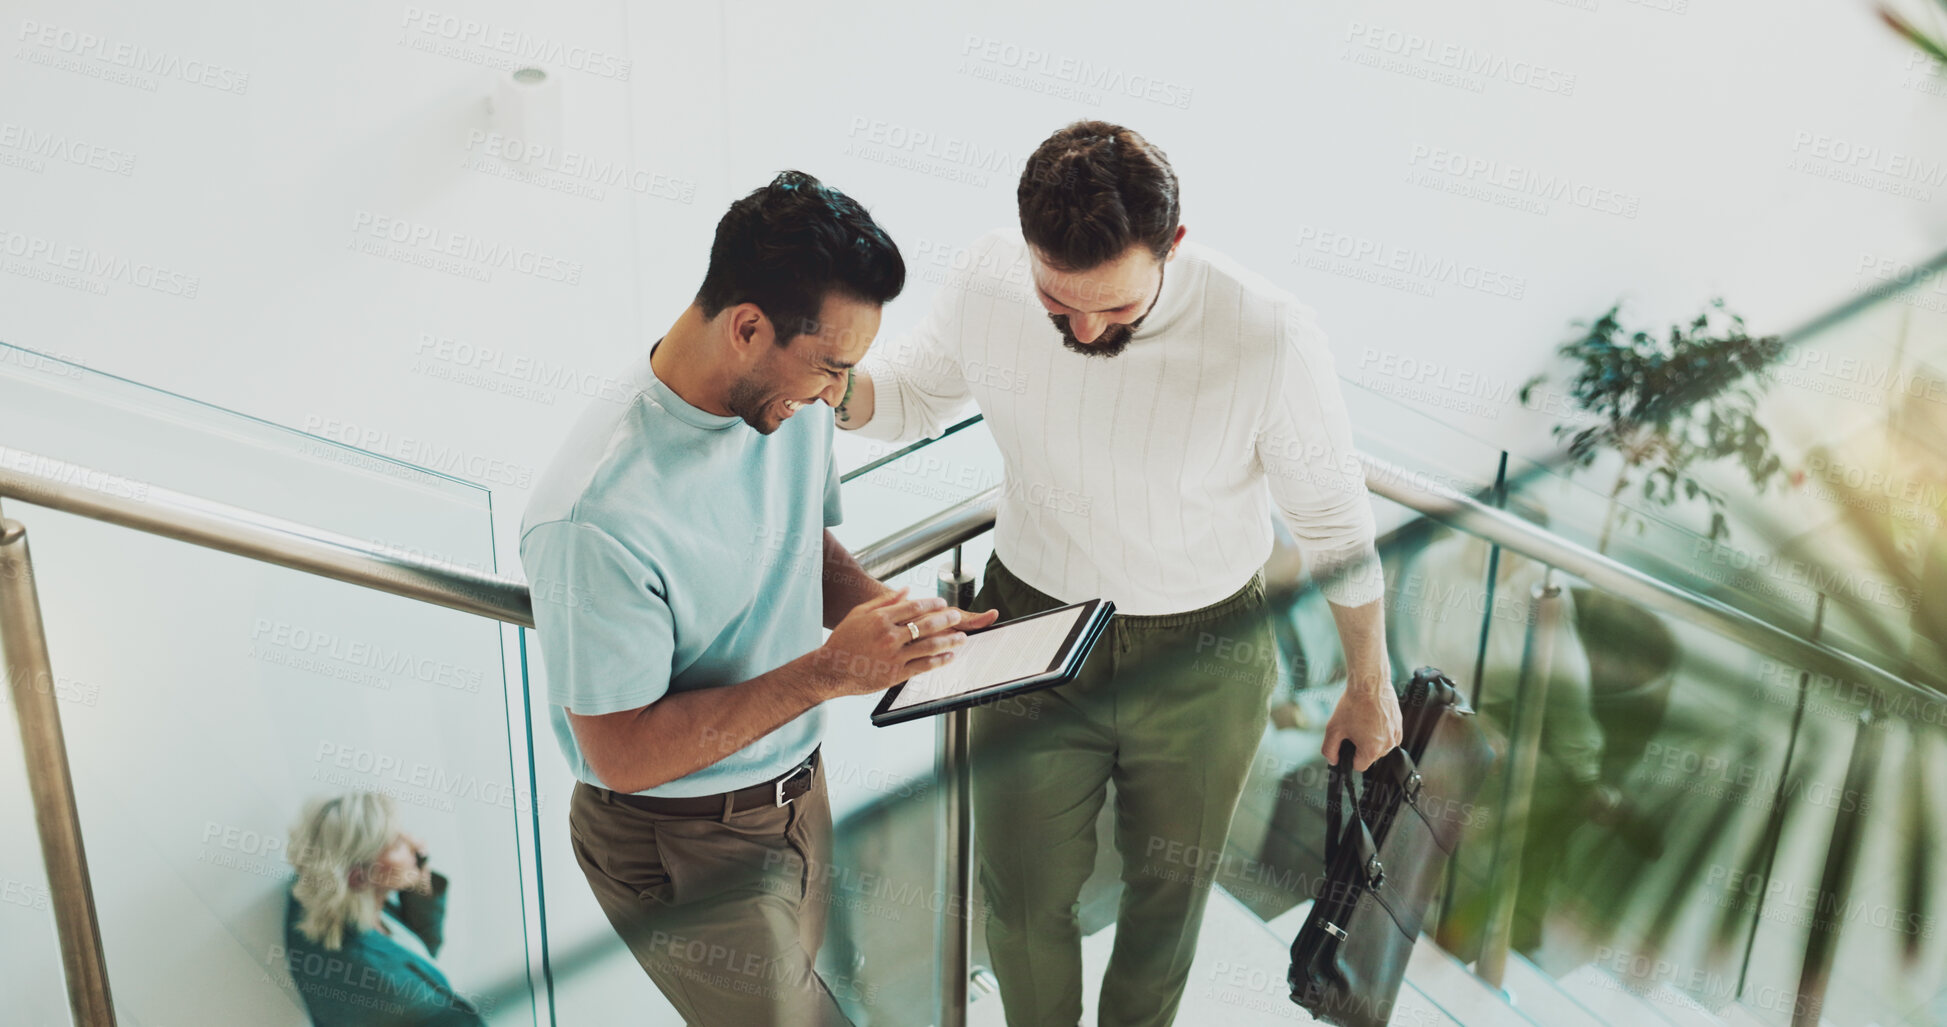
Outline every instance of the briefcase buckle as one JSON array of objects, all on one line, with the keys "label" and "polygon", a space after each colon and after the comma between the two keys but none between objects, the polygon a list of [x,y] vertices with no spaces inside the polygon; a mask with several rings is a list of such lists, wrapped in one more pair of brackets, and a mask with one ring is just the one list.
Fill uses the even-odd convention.
[{"label": "briefcase buckle", "polygon": [[1376,889],[1382,886],[1385,880],[1384,867],[1376,854],[1368,859],[1366,866],[1367,883],[1369,888]]},{"label": "briefcase buckle", "polygon": [[1329,934],[1341,940],[1347,940],[1349,936],[1347,932],[1334,923],[1320,920],[1320,924],[1322,929]]},{"label": "briefcase buckle", "polygon": [[1417,771],[1409,774],[1403,786],[1402,793],[1406,802],[1410,804],[1416,804],[1423,788],[1423,779]]}]

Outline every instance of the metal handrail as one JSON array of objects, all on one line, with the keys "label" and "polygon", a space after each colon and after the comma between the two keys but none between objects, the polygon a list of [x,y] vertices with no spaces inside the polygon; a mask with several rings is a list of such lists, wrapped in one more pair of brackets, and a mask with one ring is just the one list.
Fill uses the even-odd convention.
[{"label": "metal handrail", "polygon": [[1587,581],[1591,585],[1655,611],[1687,619],[1754,650],[1771,655],[1789,655],[1803,670],[1817,670],[1873,688],[1933,700],[1939,696],[1855,655],[1809,639],[1719,601],[1663,581],[1481,501],[1429,476],[1419,475],[1384,460],[1361,454],[1370,491],[1414,510],[1420,514]]},{"label": "metal handrail", "polygon": [[0,446],[0,496],[145,532],[526,627],[533,627],[532,605],[525,581],[488,571],[410,554],[398,546],[387,546],[22,451]]},{"label": "metal handrail", "polygon": [[996,486],[890,535],[859,550],[854,556],[866,572],[875,578],[882,579],[904,571],[943,553],[989,530],[995,522],[1000,488]]}]

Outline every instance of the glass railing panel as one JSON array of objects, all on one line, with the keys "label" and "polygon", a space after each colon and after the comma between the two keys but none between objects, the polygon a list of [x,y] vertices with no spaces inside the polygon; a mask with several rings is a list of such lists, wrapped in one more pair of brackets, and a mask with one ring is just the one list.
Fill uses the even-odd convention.
[{"label": "glass railing panel", "polygon": [[[1489,917],[1493,880],[1505,859],[1494,844],[1506,808],[1503,790],[1518,674],[1509,671],[1506,649],[1520,646],[1530,612],[1535,568],[1509,553],[1497,554],[1479,539],[1443,530],[1434,532],[1414,551],[1398,553],[1389,591],[1389,646],[1403,664],[1435,666],[1446,673],[1468,698],[1498,757],[1470,803],[1445,813],[1459,820],[1460,843],[1449,866],[1447,890],[1428,912],[1430,928],[1443,946],[1465,962],[1477,958]],[[1491,581],[1488,574],[1491,557],[1496,575]]]},{"label": "glass railing panel", "polygon": [[[1490,547],[1476,538],[1438,531],[1400,533],[1386,552],[1391,649],[1398,665],[1433,663],[1478,695],[1483,719],[1504,758],[1470,809],[1449,892],[1436,904],[1437,939],[1465,961],[1478,956],[1497,888],[1520,868],[1511,941],[1544,969],[1559,975],[1593,963],[1617,987],[1642,992],[1667,986],[1714,1010],[1736,1001],[1764,1023],[1789,1024],[1814,923],[1841,921],[1825,1005],[1830,1023],[1928,1023],[1942,985],[1914,967],[1927,957],[1937,910],[1942,827],[1926,808],[1928,781],[1936,780],[1943,704],[1916,690],[1882,708],[1889,726],[1855,738],[1865,688],[1809,675],[1807,713],[1797,716],[1800,671],[1674,616],[1653,612],[1557,574],[1574,612],[1557,636],[1556,670],[1535,715],[1517,698],[1533,587],[1543,568],[1503,551],[1493,598],[1483,586]],[[1224,887],[1288,938],[1320,865],[1325,774],[1315,735],[1292,729],[1290,709],[1276,711],[1223,855]],[[1550,472],[1525,476],[1516,461],[1507,509],[1597,549],[1606,498]],[[1702,537],[1645,511],[1631,511],[1642,527],[1610,532],[1607,555],[1681,583],[1707,577],[1685,569]],[[1541,717],[1537,778],[1521,845],[1508,840],[1505,770],[1518,710]],[[1328,610],[1314,590],[1293,605],[1291,631],[1332,656],[1337,647]],[[1827,861],[1845,812],[1868,809],[1851,869],[1828,881]],[[1388,440],[1361,438],[1362,448],[1415,469],[1414,452]],[[1739,608],[1775,612],[1733,582],[1715,591]],[[1324,691],[1294,716],[1324,721],[1332,693]],[[1304,673],[1330,679],[1330,661]],[[1878,762],[1855,767],[1855,747]]]},{"label": "glass railing panel", "polygon": [[[973,926],[974,964],[983,962],[984,927],[978,891],[965,899],[954,895],[944,873],[947,857],[940,832],[946,810],[937,765],[938,718],[880,728],[869,722],[879,695],[837,699],[827,705],[828,782],[837,830],[828,878],[833,897],[823,965],[827,982],[858,1024],[930,1023],[938,1018],[938,954],[943,932]],[[853,551],[1001,484],[1000,457],[984,424],[973,421],[942,437],[918,445],[896,446],[874,443],[853,447],[856,458],[844,494],[846,521],[833,533]],[[940,573],[954,563],[951,551],[887,580],[918,595],[938,595]],[[993,546],[990,532],[973,539],[960,550],[960,566],[978,587]],[[865,441],[841,434],[841,443]]]},{"label": "glass railing panel", "polygon": [[[1737,1000],[1766,1022],[1789,1023],[1819,906],[1835,899],[1821,888],[1842,822],[1872,800],[1853,763],[1857,708],[1867,691],[1828,690],[1852,701],[1809,702],[1807,715],[1798,715],[1799,670],[1669,613],[1655,612],[1564,577],[1575,626],[1555,647],[1556,673],[1540,708],[1543,727],[1530,815],[1519,851],[1498,834],[1497,887],[1517,858],[1521,875],[1511,942],[1545,970],[1561,973],[1592,962],[1608,981],[1641,994],[1666,986],[1713,1010]],[[1565,476],[1516,466],[1508,509],[1663,581],[1712,598],[1808,637],[1819,637],[1819,614],[1837,605],[1806,582],[1816,555],[1776,548],[1758,524],[1732,524],[1730,539],[1713,542],[1659,512],[1605,508],[1595,521],[1589,491]],[[1831,1022],[1871,1024],[1881,996],[1913,994],[1884,975],[1865,972],[1863,980],[1833,981]],[[1930,828],[1879,819],[1885,839],[1919,839]],[[1840,639],[1841,648],[1871,659],[1873,647]],[[1907,879],[1935,874],[1925,863],[1906,863]],[[1909,761],[1909,781],[1927,769]]]},{"label": "glass railing panel", "polygon": [[[1788,345],[1770,368],[1733,386],[1755,395],[1755,416],[1769,436],[1752,442],[1753,451],[1777,458],[1780,470],[1760,488],[1737,459],[1699,460],[1684,472],[1723,499],[1723,530],[1714,532],[1710,505],[1683,487],[1671,501],[1646,499],[1641,490],[1646,464],[1626,470],[1615,452],[1605,453],[1590,468],[1521,468],[1519,474],[1570,478],[1582,492],[1536,490],[1556,508],[1555,529],[1578,541],[1597,524],[1593,546],[1637,568],[1808,635],[1817,621],[1823,640],[1914,677],[1947,685],[1939,670],[1947,624],[1947,558],[1942,557],[1940,525],[1947,508],[1947,374],[1947,276],[1918,262],[1866,259],[1861,262],[1856,296],[1787,339]],[[1630,485],[1612,498],[1613,487],[1626,476]]]},{"label": "glass railing panel", "polygon": [[[1766,773],[1765,744],[1789,735],[1789,723],[1773,726],[1740,708],[1755,703],[1733,687],[1720,694],[1710,683],[1733,679],[1722,664],[1744,653],[1720,638],[1608,596],[1558,572],[1561,596],[1555,631],[1522,622],[1497,623],[1489,635],[1485,689],[1502,695],[1483,707],[1512,743],[1488,791],[1497,808],[1527,810],[1520,830],[1506,830],[1508,817],[1462,857],[1477,866],[1490,853],[1492,890],[1477,895],[1490,901],[1518,875],[1509,936],[1510,945],[1547,972],[1565,972],[1613,953],[1641,953],[1715,970],[1736,966],[1746,942],[1729,917],[1710,950],[1685,951],[1681,929],[1714,913],[1694,891],[1710,867],[1739,866],[1765,826],[1761,808],[1750,797],[1753,776]],[[1525,730],[1536,733],[1533,789],[1519,794],[1508,780],[1525,756],[1514,743]],[[1541,582],[1541,565],[1515,557],[1524,592]],[[1550,674],[1523,674],[1523,659],[1536,659],[1545,640],[1550,650]],[[1707,772],[1727,766],[1740,769],[1716,781]]]},{"label": "glass railing panel", "polygon": [[[1920,506],[1929,495],[1947,505],[1947,476],[1930,489],[1910,482],[1901,487],[1909,502],[1892,510],[1905,520],[1889,535],[1874,536],[1825,513],[1826,529],[1792,536],[1776,534],[1787,516],[1806,516],[1807,495],[1775,485],[1764,497],[1737,494],[1735,482],[1717,484],[1733,514],[1715,540],[1701,502],[1665,504],[1644,498],[1639,487],[1615,490],[1618,468],[1604,463],[1586,471],[1509,456],[1506,511],[1656,579],[1715,600],[1804,637],[1817,639],[1917,680],[1947,683],[1939,648],[1922,629],[1947,603],[1928,600],[1947,594],[1947,562],[1929,572],[1943,576],[1931,590],[1919,579],[1922,558],[1940,547],[1932,538],[1941,519]],[[1436,414],[1348,382],[1345,391],[1357,418],[1359,447],[1415,476],[1480,496],[1487,493],[1498,451],[1487,443],[1438,422]],[[1400,509],[1389,522],[1382,502],[1382,525],[1411,521],[1417,514]],[[1890,545],[1903,557],[1883,560],[1867,549]],[[1843,473],[1825,457],[1812,457],[1829,478]]]},{"label": "glass railing panel", "polygon": [[1791,772],[1764,782],[1775,789],[1782,824],[1775,868],[1767,878],[1738,867],[1718,876],[1710,901],[1756,919],[1749,965],[1740,999],[1769,1023],[1790,1024],[1795,1010],[1814,1001],[1800,983],[1804,974],[1825,988],[1818,1014],[1835,1025],[1940,1023],[1947,978],[1938,958],[1938,925],[1947,908],[1947,866],[1941,860],[1947,829],[1936,800],[1947,771],[1947,700],[1927,689],[1881,687],[1803,667],[1766,654],[1751,654],[1737,682],[1750,697],[1780,711],[1765,718],[1797,717],[1796,753]]},{"label": "glass railing panel", "polygon": [[[1778,459],[1781,471],[1759,488],[1735,458],[1686,464],[1699,485],[1723,498],[1724,525],[1714,528],[1711,505],[1680,484],[1670,498],[1644,494],[1643,480],[1656,459],[1627,468],[1616,451],[1600,453],[1590,467],[1513,460],[1509,471],[1527,500],[1512,512],[1546,522],[1550,530],[1644,572],[1808,636],[1817,630],[1822,640],[1921,680],[1946,685],[1947,602],[1929,601],[1947,592],[1940,526],[1947,509],[1947,389],[1947,275],[1918,262],[1871,259],[1861,261],[1855,296],[1787,339],[1789,345],[1771,369],[1735,385],[1755,392],[1757,420],[1770,432],[1757,446]],[[1504,383],[1438,377],[1426,386],[1406,374],[1344,382],[1362,446],[1374,453],[1426,454],[1422,468],[1475,467],[1460,457],[1486,446],[1445,425],[1449,412],[1488,401],[1497,409],[1516,400]],[[1552,421],[1579,427],[1593,424],[1552,379],[1521,404]],[[1554,446],[1531,448],[1537,458]]]},{"label": "glass railing panel", "polygon": [[[1787,538],[1769,534],[1777,525],[1750,519],[1730,522],[1717,539],[1678,523],[1668,511],[1621,506],[1574,478],[1532,463],[1513,461],[1509,474],[1515,485],[1509,511],[1672,586],[1713,599],[1806,638],[1813,638],[1917,680],[1938,679],[1938,662],[1927,655],[1934,651],[1914,628],[1935,606],[1915,576],[1899,565],[1885,563],[1859,548],[1860,537],[1840,526]],[[1804,495],[1774,495],[1771,505],[1780,511],[1803,510]]]},{"label": "glass railing panel", "polygon": [[[1392,394],[1377,390],[1350,379],[1342,379],[1340,385],[1354,429],[1356,443],[1361,451],[1395,463],[1418,474],[1435,476],[1431,479],[1467,494],[1478,494],[1495,484],[1502,449],[1483,440],[1451,427],[1439,418],[1439,408],[1413,405]],[[1399,523],[1417,518],[1417,514],[1397,507],[1381,507],[1386,519]],[[1382,522],[1381,531],[1394,525]]]},{"label": "glass railing panel", "polygon": [[1821,901],[1804,892],[1783,896],[1786,914],[1824,922],[1836,932],[1824,1015],[1838,1023],[1921,1025],[1947,1022],[1947,968],[1940,957],[1943,918],[1947,918],[1947,820],[1939,804],[1947,774],[1947,703],[1935,696],[1899,695],[1881,707],[1881,725],[1859,734],[1854,706],[1862,705],[1849,685],[1814,676],[1811,687],[1823,702],[1816,712],[1833,720],[1830,730],[1864,748],[1865,776],[1839,793],[1822,798],[1843,813],[1857,810],[1861,822],[1857,860],[1851,866],[1843,896]]},{"label": "glass railing panel", "polygon": [[[1775,592],[1746,586],[1740,573],[1710,575],[1716,565],[1695,559],[1695,552],[1712,550],[1702,537],[1676,524],[1632,490],[1616,495],[1589,487],[1581,478],[1521,457],[1506,455],[1507,512],[1659,578],[1672,579],[1694,591],[1719,597],[1735,606],[1794,624],[1809,624],[1810,605],[1780,605]],[[1410,476],[1481,498],[1489,498],[1504,457],[1500,448],[1441,422],[1439,405],[1410,405],[1399,396],[1347,381],[1343,384],[1361,450],[1389,462]],[[1384,502],[1378,504],[1383,527],[1418,520],[1418,512]],[[1753,561],[1730,552],[1723,562],[1748,568]]]},{"label": "glass railing panel", "polygon": [[[509,726],[519,727],[520,691],[509,692],[498,623],[7,499],[5,513],[27,525],[57,688],[68,690],[60,704],[115,1002],[124,1022],[308,1023],[296,982],[348,1010],[437,1001],[431,994],[384,984],[286,937],[286,905],[295,869],[312,851],[291,845],[291,830],[312,798],[371,791],[388,797],[393,813],[386,836],[417,839],[448,884],[437,964],[453,990],[497,1023],[534,1023],[521,850],[534,805],[524,755],[516,768]],[[133,489],[165,488],[327,528],[409,553],[431,555],[489,571],[495,564],[486,490],[373,455],[360,454],[164,392],[9,350],[0,365],[0,446],[105,471]],[[9,880],[30,875],[15,865],[35,837],[18,750],[0,761]],[[3,991],[40,1002],[50,975],[45,953],[9,962]],[[64,999],[24,1021],[65,1023]]]},{"label": "glass railing panel", "polygon": [[[1288,563],[1273,555],[1269,611],[1278,650],[1279,680],[1271,699],[1270,721],[1254,760],[1218,866],[1218,883],[1259,918],[1280,923],[1288,944],[1300,924],[1291,911],[1310,900],[1323,868],[1324,806],[1329,771],[1320,751],[1324,728],[1345,685],[1344,659],[1330,607],[1317,588],[1299,588]],[[1385,608],[1394,675],[1401,680],[1418,666],[1438,666],[1469,691],[1484,620],[1490,609],[1506,609],[1506,596],[1491,600],[1484,591],[1485,570],[1424,557],[1447,533],[1422,525],[1383,536],[1381,550],[1387,581]],[[1492,485],[1497,458],[1488,461],[1484,473],[1469,476],[1458,464],[1440,472],[1446,481]],[[1406,523],[1410,512],[1386,500],[1375,500],[1382,522]],[[1466,815],[1485,820],[1488,811],[1479,808]],[[1378,451],[1380,443],[1362,440],[1362,445]]]},{"label": "glass railing panel", "polygon": [[[1809,946],[1833,946],[1823,1013],[1832,1024],[1919,1023],[1942,986],[1925,958],[1939,904],[1941,823],[1927,806],[1929,782],[1939,778],[1940,700],[1920,690],[1901,690],[1880,705],[1881,726],[1861,731],[1859,717],[1873,690],[1795,667],[1671,615],[1654,612],[1557,575],[1574,610],[1569,630],[1557,634],[1548,691],[1511,700],[1526,644],[1526,592],[1540,568],[1503,552],[1508,617],[1491,618],[1480,679],[1482,719],[1505,740],[1517,737],[1520,718],[1540,716],[1536,777],[1519,846],[1496,810],[1519,808],[1499,765],[1477,805],[1489,813],[1462,843],[1439,940],[1465,960],[1476,955],[1496,892],[1519,867],[1511,943],[1545,970],[1560,974],[1591,964],[1616,986],[1643,994],[1665,986],[1713,1010],[1737,1000],[1764,1023],[1790,1024]],[[1484,564],[1486,544],[1458,536],[1435,542],[1398,572],[1413,579],[1470,548],[1469,572]],[[1416,622],[1395,617],[1394,646],[1426,651],[1403,638]]]},{"label": "glass railing panel", "polygon": [[1646,504],[1639,494],[1626,498],[1588,486],[1587,479],[1530,462],[1514,461],[1509,472],[1514,484],[1509,511],[1541,525],[1560,536],[1669,584],[1710,598],[1801,635],[1810,636],[1818,602],[1805,562],[1773,549],[1768,539],[1747,527],[1733,528],[1713,541],[1708,534],[1680,523],[1671,511]]},{"label": "glass railing panel", "polygon": [[1792,348],[1766,376],[1769,386],[1761,411],[1776,436],[1789,476],[1777,499],[1738,510],[1738,520],[1820,573],[1816,583],[1829,595],[1824,634],[1837,644],[1876,656],[1877,662],[1940,687],[1947,684],[1940,647],[1947,642],[1947,548],[1941,525],[1947,514],[1947,328],[1947,273],[1924,274],[1898,262],[1870,261],[1862,265],[1860,286],[1876,290],[1877,300],[1856,315],[1836,321]]},{"label": "glass railing panel", "polygon": [[[1506,472],[1509,513],[1645,573],[1803,633],[1810,632],[1816,601],[1807,564],[1770,551],[1748,528],[1714,543],[1707,537],[1707,519],[1694,530],[1676,519],[1684,514],[1647,501],[1636,488],[1615,491],[1612,467],[1599,468],[1613,477],[1598,482],[1599,475],[1507,455]],[[1439,407],[1408,406],[1396,396],[1343,382],[1361,450],[1393,463],[1411,475],[1480,497],[1492,487],[1501,451],[1485,441],[1439,421]],[[1381,504],[1397,524],[1417,519],[1417,512]]]},{"label": "glass railing panel", "polygon": [[[491,536],[479,526],[490,504],[487,489],[391,458],[260,420],[32,351],[0,343],[0,442],[15,460],[45,457],[118,476],[123,492],[154,486],[349,535],[409,554],[447,559],[475,569],[494,570]],[[399,502],[414,516],[394,515]]]},{"label": "glass railing panel", "polygon": [[977,418],[969,418],[943,437],[899,445],[882,443],[841,432],[834,447],[847,484],[844,496],[845,523],[834,532],[850,546],[862,546],[1002,484],[1002,459],[986,425]]},{"label": "glass railing panel", "polygon": [[[1831,1023],[1934,1023],[1942,985],[1930,941],[1939,907],[1943,826],[1928,804],[1940,774],[1941,697],[1927,689],[1881,694],[1875,721],[1861,728],[1860,714],[1875,706],[1874,688],[1791,666],[1763,652],[1732,657],[1729,645],[1664,618],[1680,640],[1676,691],[1648,746],[1662,770],[1638,779],[1648,792],[1686,780],[1671,817],[1672,834],[1709,855],[1664,888],[1648,877],[1622,877],[1598,890],[1646,907],[1663,890],[1667,927],[1607,948],[1650,957],[1621,962],[1688,977],[1688,992],[1705,1001],[1734,996],[1759,1020],[1783,1025],[1818,992],[1803,980],[1809,948],[1830,947],[1819,1014]],[[1947,500],[1947,462],[1938,453],[1947,423],[1947,334],[1938,275],[1923,275],[1801,338],[1764,377],[1760,411],[1786,474],[1762,494],[1722,468],[1705,480],[1727,498],[1727,537],[1711,540],[1698,502],[1634,515],[1634,530],[1615,533],[1605,552],[1678,588],[1693,590],[1936,689],[1947,680],[1937,641],[1946,607],[1939,517]],[[1517,475],[1542,506],[1578,490],[1555,474]],[[1697,696],[1713,696],[1714,714],[1692,730],[1682,726],[1682,706]],[[1732,923],[1745,930],[1748,948],[1733,968],[1730,964]],[[1695,840],[1719,835],[1734,839],[1710,851]],[[1752,834],[1750,808],[1764,812],[1764,831]],[[1699,921],[1687,928],[1673,923],[1676,909]],[[1726,655],[1699,663],[1712,648]]]}]

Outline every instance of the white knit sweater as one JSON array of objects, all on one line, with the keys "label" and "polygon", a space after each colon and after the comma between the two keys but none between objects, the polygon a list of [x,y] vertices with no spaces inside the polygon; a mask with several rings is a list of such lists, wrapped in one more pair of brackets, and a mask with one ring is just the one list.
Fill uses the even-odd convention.
[{"label": "white knit sweater", "polygon": [[1207,606],[1235,592],[1264,564],[1273,543],[1266,496],[1282,512],[1330,601],[1356,607],[1381,598],[1373,515],[1329,350],[1311,311],[1282,290],[1207,248],[1186,241],[1166,269],[1163,293],[1125,351],[1109,359],[1067,351],[1034,293],[1027,251],[1018,230],[992,232],[957,256],[927,318],[906,338],[876,346],[860,367],[875,386],[875,413],[859,434],[892,442],[936,435],[972,400],[977,404],[1003,456],[1004,474],[994,546],[1002,562],[1026,583],[1064,602],[1107,597],[1126,615],[1170,614]]}]

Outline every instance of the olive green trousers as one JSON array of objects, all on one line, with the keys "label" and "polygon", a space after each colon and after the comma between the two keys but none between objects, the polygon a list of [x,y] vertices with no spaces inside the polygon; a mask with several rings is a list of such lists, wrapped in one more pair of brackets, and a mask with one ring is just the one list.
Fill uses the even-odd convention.
[{"label": "olive green trousers", "polygon": [[[1171,1024],[1186,987],[1206,901],[1244,781],[1267,724],[1267,701],[1276,677],[1275,643],[1260,575],[1227,599],[1196,611],[1162,616],[1116,616],[1075,681],[974,709],[971,717],[974,841],[989,910],[986,937],[1010,1027],[1074,1027],[1081,1018],[1083,990],[1078,896],[1096,861],[1096,820],[1115,781],[1114,838],[1123,862],[1122,891],[1111,959],[1101,983],[1098,1023],[1118,1027]],[[1020,581],[996,558],[990,561],[974,610],[999,609],[1004,620],[1063,605]]]}]

